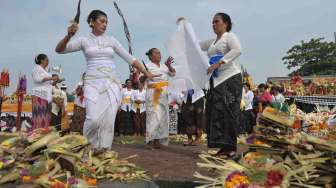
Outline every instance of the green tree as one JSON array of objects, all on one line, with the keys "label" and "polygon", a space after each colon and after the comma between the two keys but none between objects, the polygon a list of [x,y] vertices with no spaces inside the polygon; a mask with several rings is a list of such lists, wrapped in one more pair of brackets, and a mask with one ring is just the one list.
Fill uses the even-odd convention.
[{"label": "green tree", "polygon": [[316,39],[312,39],[307,42],[303,41],[299,44],[294,46],[286,52],[286,56],[282,58],[283,62],[289,70],[296,69],[289,74],[298,73],[303,76],[312,75],[319,75],[336,74],[336,43],[324,41],[324,38],[318,38]]}]

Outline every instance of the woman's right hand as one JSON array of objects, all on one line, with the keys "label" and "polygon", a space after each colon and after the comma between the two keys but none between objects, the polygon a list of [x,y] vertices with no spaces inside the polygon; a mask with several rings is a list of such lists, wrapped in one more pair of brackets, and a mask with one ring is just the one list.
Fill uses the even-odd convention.
[{"label": "woman's right hand", "polygon": [[51,80],[55,82],[59,80],[59,77],[57,76],[53,76],[52,78],[51,76]]},{"label": "woman's right hand", "polygon": [[78,24],[76,23],[72,23],[68,28],[67,30],[69,38],[70,37],[71,37],[75,35],[78,30]]},{"label": "woman's right hand", "polygon": [[56,76],[51,76],[53,77],[47,77],[43,78],[42,82],[50,81],[55,82],[59,80],[60,79]]}]

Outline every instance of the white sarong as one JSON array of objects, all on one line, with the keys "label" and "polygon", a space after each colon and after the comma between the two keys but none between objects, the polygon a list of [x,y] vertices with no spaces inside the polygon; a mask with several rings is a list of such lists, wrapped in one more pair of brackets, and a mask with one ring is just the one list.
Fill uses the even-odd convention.
[{"label": "white sarong", "polygon": [[114,72],[111,67],[101,67],[87,70],[84,82],[84,92],[86,104],[86,119],[84,123],[83,132],[93,146],[95,148],[100,149],[104,148],[107,149],[111,149],[114,135],[114,125],[116,117],[117,112],[121,102],[121,85]]},{"label": "white sarong", "polygon": [[147,143],[155,139],[159,139],[160,143],[167,146],[168,144],[169,138],[169,114],[168,99],[167,86],[160,87],[162,90],[160,95],[157,101],[153,100],[155,99],[155,89],[153,88],[148,87],[146,93],[146,143]]}]

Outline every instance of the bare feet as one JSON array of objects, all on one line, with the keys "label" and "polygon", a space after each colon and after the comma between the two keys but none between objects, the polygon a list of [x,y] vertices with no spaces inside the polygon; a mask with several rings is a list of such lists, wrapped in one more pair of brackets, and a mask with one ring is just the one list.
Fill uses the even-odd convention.
[{"label": "bare feet", "polygon": [[104,153],[109,149],[105,148],[94,148],[93,151],[93,155],[99,155]]},{"label": "bare feet", "polygon": [[151,141],[146,144],[146,148],[151,149],[149,150],[154,150],[153,143],[153,141]]},{"label": "bare feet", "polygon": [[159,139],[155,139],[153,143],[155,149],[159,149],[162,148],[162,144],[161,146]]},{"label": "bare feet", "polygon": [[182,144],[185,146],[191,146],[191,145],[193,141],[192,139],[188,139],[188,141]]},{"label": "bare feet", "polygon": [[220,149],[214,156],[222,158],[231,159],[232,159],[236,156],[236,152],[234,151],[225,151],[222,149]]},{"label": "bare feet", "polygon": [[191,143],[195,146],[201,145],[201,139],[198,138]]}]

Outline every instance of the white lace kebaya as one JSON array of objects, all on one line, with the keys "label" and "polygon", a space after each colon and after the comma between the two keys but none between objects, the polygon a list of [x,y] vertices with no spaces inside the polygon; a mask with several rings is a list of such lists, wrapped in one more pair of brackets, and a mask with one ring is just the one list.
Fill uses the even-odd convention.
[{"label": "white lace kebaya", "polygon": [[48,72],[40,65],[36,65],[33,69],[32,71],[33,85],[32,91],[32,95],[43,99],[49,102],[49,104],[52,100],[52,81],[47,81],[43,82],[43,79],[46,78],[53,76]]},{"label": "white lace kebaya", "polygon": [[89,140],[93,147],[99,149],[103,148],[110,149],[112,145],[114,133],[114,124],[117,111],[121,103],[121,83],[115,73],[116,69],[115,63],[113,60],[116,53],[119,56],[131,65],[136,59],[127,52],[115,38],[107,35],[96,36],[91,33],[86,37],[81,37],[69,41],[65,50],[61,53],[68,53],[82,50],[85,56],[87,65],[86,68],[84,80],[84,91],[86,111],[86,118],[83,129],[83,133]]},{"label": "white lace kebaya", "polygon": [[241,55],[241,45],[238,38],[237,37],[234,33],[230,32],[225,32],[217,42],[215,43],[216,39],[215,38],[213,39],[202,41],[199,43],[203,51],[207,51],[209,58],[216,55],[223,55],[225,56],[221,59],[226,63],[221,65],[218,69],[218,77],[214,77],[214,87],[215,87],[226,80],[235,75],[241,72],[241,70],[233,61],[238,57]]}]

